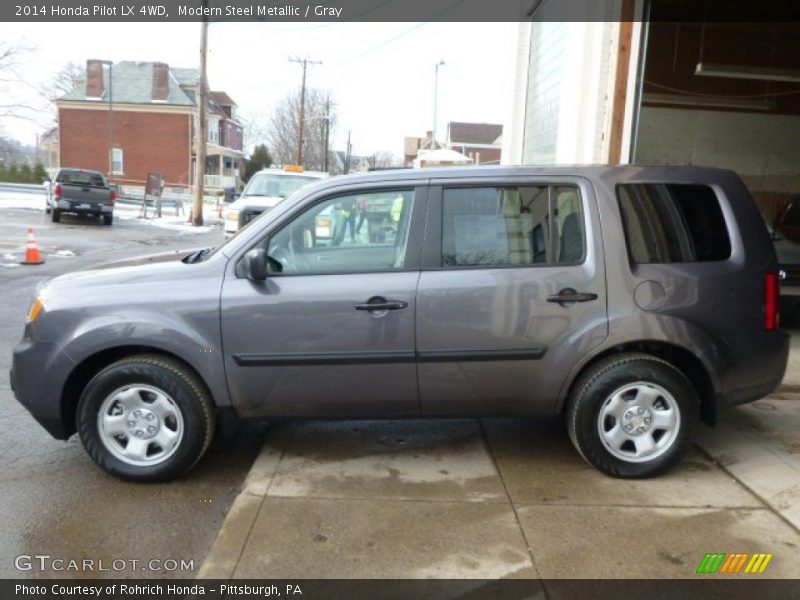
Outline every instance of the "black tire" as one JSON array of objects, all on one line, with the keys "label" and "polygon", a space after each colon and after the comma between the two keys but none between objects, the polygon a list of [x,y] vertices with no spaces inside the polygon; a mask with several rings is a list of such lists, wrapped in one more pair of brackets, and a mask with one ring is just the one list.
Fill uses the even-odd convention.
[{"label": "black tire", "polygon": [[51,211],[51,216],[52,222],[57,223],[61,222],[60,221],[61,213],[60,209],[54,207]]},{"label": "black tire", "polygon": [[[94,461],[107,472],[122,479],[139,482],[154,482],[171,480],[183,474],[196,464],[206,451],[214,435],[215,421],[212,401],[202,381],[181,362],[158,355],[138,355],[115,362],[98,373],[84,389],[79,402],[77,414],[77,429],[84,448]],[[180,411],[183,433],[172,454],[161,462],[151,465],[135,465],[127,463],[113,454],[105,444],[98,429],[98,416],[103,403],[115,390],[136,384],[145,385],[157,388],[169,396]]]},{"label": "black tire", "polygon": [[108,226],[112,225],[113,219],[113,215],[107,214],[103,214],[102,216],[104,225]]},{"label": "black tire", "polygon": [[[647,354],[625,353],[603,359],[582,374],[574,387],[566,408],[567,427],[572,443],[587,462],[608,475],[623,478],[644,478],[656,475],[676,464],[693,443],[699,419],[699,399],[696,389],[682,372],[662,359]],[[679,424],[671,430],[675,433],[655,428],[655,417],[651,418],[653,430],[633,436],[650,436],[656,445],[666,436],[661,450],[655,450],[652,458],[648,459],[646,454],[637,459],[634,454],[638,451],[635,438],[624,442],[615,453],[629,454],[630,459],[615,456],[601,437],[600,427],[612,432],[616,426],[615,418],[606,416],[601,422],[601,413],[616,391],[641,383],[643,391],[653,390],[660,407],[671,404],[679,416]],[[631,407],[640,405],[638,393],[635,389],[629,392]],[[667,402],[652,385],[663,388],[671,398]],[[626,420],[630,413],[624,407]],[[632,426],[641,425],[641,421]]]}]

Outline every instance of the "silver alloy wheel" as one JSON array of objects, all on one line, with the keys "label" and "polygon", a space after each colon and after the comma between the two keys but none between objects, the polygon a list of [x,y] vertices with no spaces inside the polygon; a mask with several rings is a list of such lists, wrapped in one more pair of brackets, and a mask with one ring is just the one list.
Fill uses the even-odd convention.
[{"label": "silver alloy wheel", "polygon": [[599,435],[606,449],[616,458],[631,463],[639,463],[651,461],[664,454],[675,443],[681,424],[680,409],[673,395],[663,387],[653,383],[641,381],[626,385],[614,391],[602,405],[598,414],[597,426]]},{"label": "silver alloy wheel", "polygon": [[98,432],[103,445],[118,459],[128,464],[142,467],[156,465],[166,460],[177,450],[184,435],[183,417],[175,401],[161,389],[143,384],[135,384],[120,388],[109,394],[103,402],[98,413]]}]

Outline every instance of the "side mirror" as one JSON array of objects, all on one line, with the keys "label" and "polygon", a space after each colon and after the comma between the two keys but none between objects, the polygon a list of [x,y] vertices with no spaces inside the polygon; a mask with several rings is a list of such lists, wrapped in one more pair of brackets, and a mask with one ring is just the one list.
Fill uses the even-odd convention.
[{"label": "side mirror", "polygon": [[242,268],[244,275],[250,279],[258,281],[267,279],[267,266],[268,262],[265,250],[262,248],[256,248],[247,252],[242,259]]}]

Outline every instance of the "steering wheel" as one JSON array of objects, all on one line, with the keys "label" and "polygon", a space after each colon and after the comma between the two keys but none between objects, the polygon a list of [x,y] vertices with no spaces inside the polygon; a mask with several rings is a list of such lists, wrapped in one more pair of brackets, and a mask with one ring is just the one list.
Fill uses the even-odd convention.
[{"label": "steering wheel", "polygon": [[307,258],[305,254],[296,250],[297,245],[303,241],[298,242],[290,237],[285,243],[278,246],[270,251],[270,256],[282,264],[283,268],[283,272],[294,272],[296,273],[309,271],[310,267]]}]

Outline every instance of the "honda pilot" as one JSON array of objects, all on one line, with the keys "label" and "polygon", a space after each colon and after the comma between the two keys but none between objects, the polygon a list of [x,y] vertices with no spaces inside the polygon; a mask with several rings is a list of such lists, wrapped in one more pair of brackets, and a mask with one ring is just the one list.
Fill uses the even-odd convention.
[{"label": "honda pilot", "polygon": [[[721,410],[765,397],[781,382],[787,363],[789,336],[779,329],[779,284],[773,247],[759,212],[741,180],[731,171],[692,167],[568,167],[506,167],[386,171],[328,179],[302,188],[218,247],[106,265],[56,278],[38,287],[20,343],[14,349],[11,383],[17,398],[54,437],[65,440],[77,432],[89,456],[110,474],[134,481],[167,480],[182,475],[203,456],[216,429],[247,420],[529,416],[563,414],[572,443],[587,462],[612,477],[649,477],[676,463],[692,443],[699,420],[712,424]],[[380,237],[354,226],[335,243],[320,233],[320,216],[390,197],[391,215]]]}]

